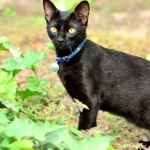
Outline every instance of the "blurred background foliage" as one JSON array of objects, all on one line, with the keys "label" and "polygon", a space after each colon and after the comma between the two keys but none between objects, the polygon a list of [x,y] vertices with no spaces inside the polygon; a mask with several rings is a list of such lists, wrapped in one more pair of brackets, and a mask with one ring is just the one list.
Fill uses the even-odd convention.
[{"label": "blurred background foliage", "polygon": [[[52,0],[53,4],[54,2],[55,4],[59,9],[64,11],[68,10],[72,10],[74,7],[75,6],[80,2],[82,1],[80,0],[74,0],[70,1],[66,0]],[[87,0],[91,5],[91,2],[94,0]]]}]

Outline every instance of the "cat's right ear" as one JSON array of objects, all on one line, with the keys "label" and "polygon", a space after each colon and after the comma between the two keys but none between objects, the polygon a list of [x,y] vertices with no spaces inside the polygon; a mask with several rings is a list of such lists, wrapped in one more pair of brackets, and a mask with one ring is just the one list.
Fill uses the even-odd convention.
[{"label": "cat's right ear", "polygon": [[45,18],[48,23],[51,19],[53,17],[57,14],[58,11],[54,4],[50,1],[48,0],[43,0],[43,6],[45,14]]},{"label": "cat's right ear", "polygon": [[80,21],[81,21],[82,24],[86,25],[88,21],[89,14],[90,8],[88,1],[84,0],[85,1],[80,2],[76,7],[73,13],[74,14],[76,19]]}]

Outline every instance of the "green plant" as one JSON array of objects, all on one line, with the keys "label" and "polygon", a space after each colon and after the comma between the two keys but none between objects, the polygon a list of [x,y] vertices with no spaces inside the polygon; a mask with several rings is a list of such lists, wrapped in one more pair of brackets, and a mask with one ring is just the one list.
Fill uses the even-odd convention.
[{"label": "green plant", "polygon": [[102,136],[88,137],[84,137],[83,132],[79,131],[72,126],[69,125],[65,126],[53,125],[47,122],[43,123],[39,122],[40,123],[36,123],[30,120],[24,119],[15,118],[13,121],[10,121],[4,113],[0,112],[0,149],[5,150],[85,150],[83,149],[90,150],[100,150],[98,149],[105,150],[115,150],[111,147],[109,147],[110,143],[114,138],[114,137],[107,136],[101,137]]},{"label": "green plant", "polygon": [[16,13],[11,7],[7,7],[2,13],[4,16],[8,17],[12,17],[16,15]]},{"label": "green plant", "polygon": [[47,42],[46,45],[49,49],[54,50],[55,50],[55,48],[52,42]]},{"label": "green plant", "polygon": [[[6,59],[5,59],[3,63],[0,67],[0,71],[1,79],[0,84],[1,82],[0,89],[0,102],[8,108],[10,108],[16,111],[20,110],[19,109],[19,105],[17,99],[19,96],[21,101],[28,98],[32,96],[39,95],[46,95],[46,92],[44,88],[47,83],[47,80],[40,80],[38,77],[36,70],[38,63],[47,55],[43,52],[41,53],[32,51],[25,54],[24,55],[20,49],[14,49],[11,42],[9,38],[7,38],[4,36],[3,35],[0,39],[0,50],[4,50],[10,52],[13,56],[13,57]],[[33,71],[35,75],[36,76],[27,76],[26,78],[27,86],[23,88],[19,87],[19,85],[15,79],[15,76],[20,72],[25,70],[28,69],[29,69]]]}]

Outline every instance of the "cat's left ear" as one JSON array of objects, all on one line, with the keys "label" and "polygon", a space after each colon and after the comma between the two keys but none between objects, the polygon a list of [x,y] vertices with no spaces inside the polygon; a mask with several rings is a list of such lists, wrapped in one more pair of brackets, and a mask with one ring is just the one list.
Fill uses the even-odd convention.
[{"label": "cat's left ear", "polygon": [[90,8],[88,1],[83,1],[79,3],[76,7],[73,13],[74,13],[76,19],[82,22],[82,24],[86,25],[88,21],[89,14]]}]

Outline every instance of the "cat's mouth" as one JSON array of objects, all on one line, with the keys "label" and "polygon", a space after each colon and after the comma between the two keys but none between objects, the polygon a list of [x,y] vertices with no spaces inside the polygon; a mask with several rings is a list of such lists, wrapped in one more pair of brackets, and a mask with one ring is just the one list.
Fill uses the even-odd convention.
[{"label": "cat's mouth", "polygon": [[62,50],[68,50],[69,48],[69,46],[64,42],[55,42],[57,43],[53,45],[55,45],[57,49]]},{"label": "cat's mouth", "polygon": [[66,46],[65,42],[57,42],[57,47],[59,47],[59,49],[63,49],[67,47]]},{"label": "cat's mouth", "polygon": [[66,41],[61,42],[56,40],[54,44],[58,49],[65,49],[63,50],[67,49],[65,50],[69,49],[69,48],[72,44],[70,42]]}]

